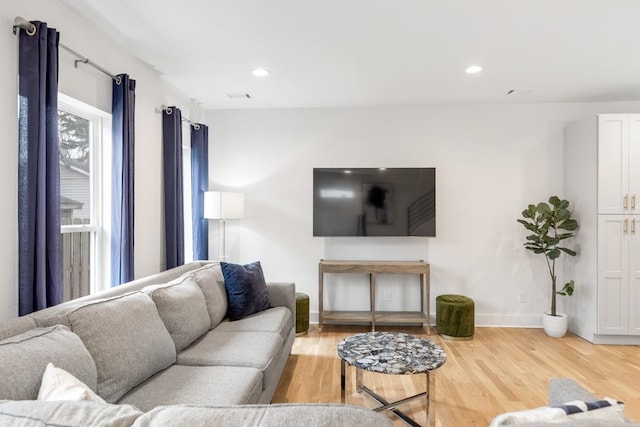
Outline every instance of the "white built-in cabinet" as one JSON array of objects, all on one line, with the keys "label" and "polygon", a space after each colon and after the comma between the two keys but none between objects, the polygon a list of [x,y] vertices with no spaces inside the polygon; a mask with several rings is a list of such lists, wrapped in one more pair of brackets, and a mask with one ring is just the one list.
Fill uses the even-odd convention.
[{"label": "white built-in cabinet", "polygon": [[638,298],[640,286],[640,215],[606,215],[598,215],[598,334],[607,335],[640,335],[640,302]]},{"label": "white built-in cabinet", "polygon": [[573,279],[576,284],[574,296],[560,298],[561,307],[569,314],[569,329],[581,337],[598,344],[640,344],[640,114],[601,114],[566,123],[563,134],[563,197],[569,200],[573,214],[580,226],[570,246],[579,252],[576,257],[564,257],[562,262],[563,282]]},{"label": "white built-in cabinet", "polygon": [[598,116],[598,214],[640,214],[640,114],[606,114]]},{"label": "white built-in cabinet", "polygon": [[598,116],[598,134],[597,245],[597,335],[640,335],[640,114],[603,114]]}]

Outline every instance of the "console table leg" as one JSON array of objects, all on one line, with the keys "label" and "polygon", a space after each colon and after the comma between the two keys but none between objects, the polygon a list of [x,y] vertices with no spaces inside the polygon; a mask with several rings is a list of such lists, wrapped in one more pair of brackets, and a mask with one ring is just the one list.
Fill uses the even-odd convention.
[{"label": "console table leg", "polygon": [[346,378],[345,374],[346,368],[346,362],[343,360],[341,360],[341,403],[345,404],[346,398],[345,394],[346,384]]},{"label": "console table leg", "polygon": [[322,332],[323,320],[323,293],[324,275],[323,271],[319,268],[319,285],[318,283],[319,295],[318,306],[319,310],[318,319],[318,332]]},{"label": "console table leg", "polygon": [[372,332],[374,332],[376,327],[375,320],[375,314],[376,306],[375,308],[376,300],[376,289],[377,285],[376,280],[376,273],[370,273],[370,300],[371,316]]}]

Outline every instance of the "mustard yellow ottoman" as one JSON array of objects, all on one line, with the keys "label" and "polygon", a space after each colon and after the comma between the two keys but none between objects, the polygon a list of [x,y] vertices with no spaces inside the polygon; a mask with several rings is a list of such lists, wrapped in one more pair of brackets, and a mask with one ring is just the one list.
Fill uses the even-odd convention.
[{"label": "mustard yellow ottoman", "polygon": [[295,293],[296,301],[296,335],[298,336],[306,334],[309,328],[309,296],[303,293]]},{"label": "mustard yellow ottoman", "polygon": [[458,340],[471,340],[474,334],[474,301],[467,296],[451,294],[440,295],[436,299],[436,323],[439,334],[445,339]]}]

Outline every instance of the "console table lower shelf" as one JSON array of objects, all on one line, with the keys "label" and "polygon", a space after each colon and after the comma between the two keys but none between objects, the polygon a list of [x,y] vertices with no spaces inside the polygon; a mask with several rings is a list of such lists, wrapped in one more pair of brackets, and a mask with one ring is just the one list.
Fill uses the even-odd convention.
[{"label": "console table lower shelf", "polygon": [[[429,322],[425,313],[417,311],[376,311],[374,315],[376,324],[425,324]],[[367,323],[369,324],[373,322],[373,317],[371,311],[323,311],[323,323],[334,323],[338,324],[351,323]]]}]

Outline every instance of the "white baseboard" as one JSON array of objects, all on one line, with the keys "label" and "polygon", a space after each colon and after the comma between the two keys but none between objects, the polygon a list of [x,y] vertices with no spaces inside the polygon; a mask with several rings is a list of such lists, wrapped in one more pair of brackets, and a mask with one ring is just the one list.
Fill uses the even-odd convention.
[{"label": "white baseboard", "polygon": [[605,335],[593,335],[593,341],[591,341],[595,344],[616,345],[640,345],[640,336],[627,336]]}]

